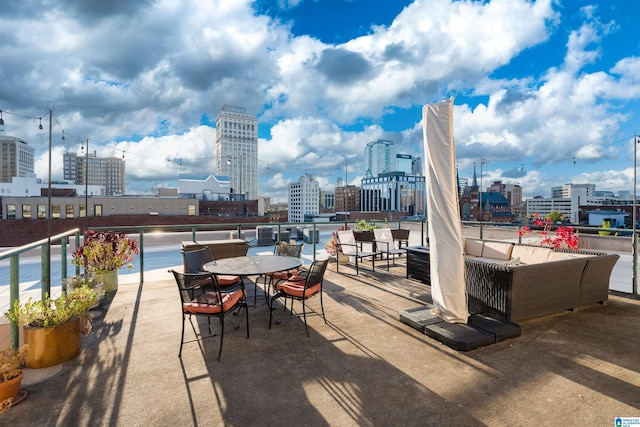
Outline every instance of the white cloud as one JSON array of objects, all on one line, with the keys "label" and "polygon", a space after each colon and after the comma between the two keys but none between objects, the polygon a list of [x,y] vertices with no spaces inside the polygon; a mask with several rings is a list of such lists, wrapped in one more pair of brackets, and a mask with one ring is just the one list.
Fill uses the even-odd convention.
[{"label": "white cloud", "polygon": [[[347,157],[349,182],[357,182],[364,171],[362,155],[366,142],[389,136],[402,149],[421,155],[422,134],[419,111],[391,134],[381,124],[398,110],[417,111],[420,105],[456,95],[455,130],[459,166],[468,168],[481,157],[487,160],[487,175],[500,180],[504,172],[526,164],[522,185],[527,194],[547,193],[555,179],[573,179],[570,174],[559,177],[535,168],[578,159],[581,166],[620,157],[619,148],[606,143],[633,117],[630,104],[636,105],[640,96],[640,58],[622,54],[601,64],[606,37],[620,30],[620,23],[599,21],[597,7],[582,7],[580,23],[574,28],[558,26],[574,20],[556,1],[495,0],[488,2],[437,0],[414,1],[387,25],[374,27],[364,35],[340,44],[325,43],[309,35],[293,36],[290,25],[254,12],[252,0],[183,3],[172,0],[129,2],[89,2],[59,1],[54,4],[35,0],[17,3],[0,16],[0,48],[4,54],[0,69],[0,108],[37,118],[46,113],[46,104],[55,105],[55,118],[68,135],[62,143],[58,125],[54,125],[54,170],[60,171],[61,152],[78,149],[85,137],[97,142],[90,144],[105,155],[126,155],[129,191],[145,192],[155,185],[177,183],[177,172],[214,171],[215,129],[199,125],[206,115],[211,122],[223,104],[243,105],[271,128],[271,135],[259,141],[261,191],[285,200],[286,184],[309,172],[327,187],[344,175],[344,162]],[[37,120],[4,115],[6,135],[21,136],[36,148],[38,176],[46,177],[47,139],[37,128]],[[567,52],[545,70],[536,64],[505,77],[513,62],[533,49],[546,47],[552,41]],[[292,10],[304,0],[280,0],[271,7]]]}]

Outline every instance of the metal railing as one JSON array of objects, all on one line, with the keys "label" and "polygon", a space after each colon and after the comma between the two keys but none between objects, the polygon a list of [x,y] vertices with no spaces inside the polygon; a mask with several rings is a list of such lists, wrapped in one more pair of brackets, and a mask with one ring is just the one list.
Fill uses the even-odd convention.
[{"label": "metal railing", "polygon": [[[68,237],[73,235],[77,246],[79,240],[80,230],[76,228],[49,238],[43,239],[15,248],[0,253],[0,260],[9,259],[9,286],[10,290],[9,295],[10,307],[13,307],[15,303],[19,298],[20,269],[19,262],[20,255],[34,249],[40,249],[41,253],[41,290],[42,298],[45,299],[50,292],[51,268],[50,270],[51,261],[51,244],[59,241],[61,252],[61,266],[62,278],[67,277],[67,257]],[[10,330],[10,344],[11,348],[17,348],[19,343],[18,326],[12,323]]]}]

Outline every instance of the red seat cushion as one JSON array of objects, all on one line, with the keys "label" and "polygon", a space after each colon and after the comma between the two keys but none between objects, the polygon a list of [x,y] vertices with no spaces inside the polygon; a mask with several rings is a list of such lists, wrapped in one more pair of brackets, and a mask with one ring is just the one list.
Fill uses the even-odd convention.
[{"label": "red seat cushion", "polygon": [[283,283],[276,285],[276,290],[283,292],[288,295],[295,297],[302,298],[306,298],[310,297],[314,295],[320,291],[321,283],[308,287],[305,294],[305,286],[304,279],[298,276],[294,276],[298,280],[289,280]]},{"label": "red seat cushion", "polygon": [[[216,275],[217,281],[220,286],[227,286],[232,285],[237,283],[242,279],[238,276],[226,275]],[[204,276],[204,277],[192,280],[190,284],[193,286],[208,286],[206,285],[212,286],[213,284],[210,276]]]},{"label": "red seat cushion", "polygon": [[238,283],[241,279],[239,276],[225,275],[216,275],[216,278],[220,286],[226,286]]},{"label": "red seat cushion", "polygon": [[196,314],[219,314],[223,309],[224,313],[234,307],[243,296],[245,292],[243,289],[239,289],[233,292],[228,292],[222,293],[222,303],[220,303],[217,294],[213,292],[208,292],[199,296],[193,301],[183,304],[183,310],[185,313]]},{"label": "red seat cushion", "polygon": [[300,272],[296,269],[293,270],[277,272],[270,274],[268,274],[268,276],[276,280],[286,280],[293,276],[297,276]]}]

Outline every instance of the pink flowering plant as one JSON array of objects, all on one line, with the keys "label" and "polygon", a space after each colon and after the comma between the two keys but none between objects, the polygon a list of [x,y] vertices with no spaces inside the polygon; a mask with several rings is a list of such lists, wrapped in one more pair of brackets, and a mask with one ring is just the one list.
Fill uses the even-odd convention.
[{"label": "pink flowering plant", "polygon": [[[547,218],[540,218],[538,213],[533,213],[533,224],[536,226],[542,227],[540,243],[543,246],[558,248],[568,248],[574,250],[578,250],[578,236],[573,227],[567,226],[560,226],[555,230],[555,234],[551,234],[551,229],[552,221]],[[532,232],[531,228],[527,226],[522,226],[518,232],[520,237]]]},{"label": "pink flowering plant", "polygon": [[331,255],[336,255],[339,250],[340,250],[338,236],[338,232],[341,231],[349,230],[349,226],[340,226],[337,231],[334,231],[331,236],[327,242],[325,246],[325,250]]},{"label": "pink flowering plant", "polygon": [[101,273],[117,270],[126,265],[128,269],[133,269],[132,263],[139,251],[138,243],[135,239],[130,239],[126,233],[110,231],[102,232],[98,232],[91,230],[86,230],[84,238],[84,242],[73,254],[71,263],[83,267],[86,271]]}]

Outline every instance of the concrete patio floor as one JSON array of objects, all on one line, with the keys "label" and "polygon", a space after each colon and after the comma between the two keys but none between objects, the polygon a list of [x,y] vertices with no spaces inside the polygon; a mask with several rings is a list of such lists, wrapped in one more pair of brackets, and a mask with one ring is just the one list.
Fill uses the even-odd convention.
[{"label": "concrete patio floor", "polygon": [[[94,335],[84,337],[81,356],[58,367],[27,371],[23,387],[29,397],[0,417],[0,424],[10,426],[224,426],[304,425],[309,426],[530,426],[553,425],[613,426],[615,417],[640,417],[640,359],[637,352],[640,339],[640,301],[612,294],[609,303],[521,322],[522,336],[468,352],[457,352],[398,321],[399,312],[431,302],[430,287],[404,277],[403,259],[389,272],[378,264],[375,274],[363,267],[357,277],[354,269],[341,266],[339,275],[331,263],[326,275],[324,297],[327,325],[318,315],[308,318],[311,337],[307,338],[301,321],[277,311],[283,322],[268,329],[268,307],[258,298],[258,306],[249,308],[251,337],[247,340],[243,324],[237,332],[233,327],[236,319],[228,317],[221,363],[216,361],[217,347],[215,341],[185,344],[182,358],[177,358],[181,324],[179,300],[174,279],[165,270],[145,273],[145,283],[122,283],[112,301],[101,304],[101,315],[94,321]],[[311,300],[310,307],[319,310],[319,299]]]}]

